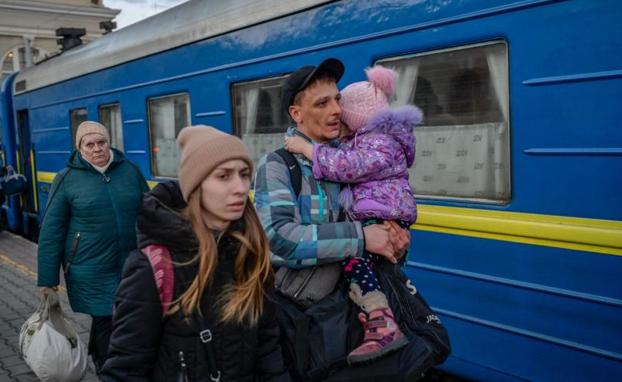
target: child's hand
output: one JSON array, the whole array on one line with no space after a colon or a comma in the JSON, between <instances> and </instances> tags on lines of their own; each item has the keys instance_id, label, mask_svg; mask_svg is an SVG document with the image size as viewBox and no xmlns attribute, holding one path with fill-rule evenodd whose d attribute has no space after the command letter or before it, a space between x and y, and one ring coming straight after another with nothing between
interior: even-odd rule
<instances>
[{"instance_id":1,"label":"child's hand","mask_svg":"<svg viewBox=\"0 0 622 382\"><path fill-rule=\"evenodd\" d=\"M313 145L300 137L294 136L292 137L285 137L285 146L284 144L285 149L292 153L296 153L305 155L309 160L312 160L312 155Z\"/></svg>"},{"instance_id":2,"label":"child's hand","mask_svg":"<svg viewBox=\"0 0 622 382\"><path fill-rule=\"evenodd\" d=\"M302 153L302 152L307 145L311 146L311 144L302 138L300 137L294 136L292 137L285 137L285 149L293 153Z\"/></svg>"}]
</instances>

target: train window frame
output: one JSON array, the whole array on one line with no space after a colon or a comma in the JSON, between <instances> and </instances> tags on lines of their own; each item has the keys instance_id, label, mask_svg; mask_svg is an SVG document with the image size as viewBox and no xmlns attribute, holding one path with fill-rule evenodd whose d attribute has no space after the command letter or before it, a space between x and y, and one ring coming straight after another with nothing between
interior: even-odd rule
<instances>
[{"instance_id":1,"label":"train window frame","mask_svg":"<svg viewBox=\"0 0 622 382\"><path fill-rule=\"evenodd\" d=\"M110 138L110 146L124 153L124 147L123 124L122 116L121 103L119 102L114 102L112 103L102 104L98 106L99 121L108 131ZM109 124L105 123L102 119L102 109L110 109L112 108L117 108L118 112L118 118L115 118L117 123L114 127Z\"/></svg>"},{"instance_id":2,"label":"train window frame","mask_svg":"<svg viewBox=\"0 0 622 382\"><path fill-rule=\"evenodd\" d=\"M150 152L150 169L152 177L158 179L176 179L178 166L180 157L180 152L176 143L176 139L179 132L183 128L191 125L191 97L189 92L179 92L147 98L146 102L147 110L147 118L148 122L147 126ZM177 97L186 97L186 122L179 124L179 128L174 125L174 131L173 138L168 137L168 141L169 150L175 157L174 164L168 167L173 170L164 174L158 169L158 165L156 155L161 152L161 145L154 146L154 119L152 113L152 102L160 102L163 100L176 98ZM173 125L177 120L173 115Z\"/></svg>"},{"instance_id":3,"label":"train window frame","mask_svg":"<svg viewBox=\"0 0 622 382\"><path fill-rule=\"evenodd\" d=\"M265 155L281 147L284 135L288 127L292 126L292 122L288 114L281 108L280 93L283 81L290 73L232 83L230 89L233 133L241 138L249 150L252 159L255 164ZM240 115L240 107L244 102L249 103L245 98L250 94L241 94L246 90L255 90L254 101L257 105L257 109L253 112L255 123L250 123L245 115ZM270 109L268 113L260 111L261 101L267 99L274 102L268 103ZM261 127L257 119L270 117L271 123ZM249 132L247 126L252 126L253 130ZM244 122L245 126L240 126Z\"/></svg>"},{"instance_id":4,"label":"train window frame","mask_svg":"<svg viewBox=\"0 0 622 382\"><path fill-rule=\"evenodd\" d=\"M416 103L419 83L430 88L430 95L435 95L434 86L420 73L427 57L434 56L431 61L446 62L448 57L457 56L463 60L470 54L476 57L472 61L486 63L487 78L480 74L484 71L477 67L460 67L458 62L450 62L446 65L454 65L458 72L450 79L446 79L447 87L455 89L463 89L469 86L482 90L483 97L451 97L447 94L438 93L434 100L466 99L475 104L475 99L488 101L486 112L477 115L475 106L469 109L470 113L458 114L462 119L451 119L445 112L433 114L437 122L424 123L416 128L417 146L415 163L410 170L410 181L417 197L421 199L506 205L510 203L512 198L511 173L511 137L509 59L509 45L503 40L492 41L421 52L414 54L380 58L374 63L399 69L398 63L406 68L409 62L413 68L400 72L400 84L406 84L403 90L397 89L392 106ZM450 78L440 68L436 78ZM472 82L460 82L461 87L456 86L458 78L469 78ZM420 103L430 111L429 102ZM431 66L428 62L427 69L432 74ZM476 78L472 73L480 73ZM481 121L473 121L479 116ZM434 104L439 106L441 101Z\"/></svg>"},{"instance_id":5,"label":"train window frame","mask_svg":"<svg viewBox=\"0 0 622 382\"><path fill-rule=\"evenodd\" d=\"M85 107L79 107L81 108L76 108L69 110L70 129L71 137L71 147L74 147L75 143L76 134L79 124L85 121L88 121L88 109ZM84 119L78 118L74 120L74 113L78 112L84 112ZM79 150L79 147L75 147L76 150Z\"/></svg>"}]
</instances>

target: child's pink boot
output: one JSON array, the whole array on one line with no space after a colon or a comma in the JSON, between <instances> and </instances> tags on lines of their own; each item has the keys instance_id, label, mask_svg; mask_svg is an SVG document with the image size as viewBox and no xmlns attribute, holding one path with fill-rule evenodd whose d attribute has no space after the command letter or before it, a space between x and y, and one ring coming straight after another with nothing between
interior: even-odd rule
<instances>
[{"instance_id":1,"label":"child's pink boot","mask_svg":"<svg viewBox=\"0 0 622 382\"><path fill-rule=\"evenodd\" d=\"M382 292L377 291L368 293L363 296L357 296L364 310L369 312L368 314L363 312L359 313L359 319L364 327L365 332L363 343L348 355L347 360L349 364L353 364L371 361L405 346L408 342L408 340L395 322L392 310L387 305L386 298ZM371 311L365 308L376 308Z\"/></svg>"}]
</instances>

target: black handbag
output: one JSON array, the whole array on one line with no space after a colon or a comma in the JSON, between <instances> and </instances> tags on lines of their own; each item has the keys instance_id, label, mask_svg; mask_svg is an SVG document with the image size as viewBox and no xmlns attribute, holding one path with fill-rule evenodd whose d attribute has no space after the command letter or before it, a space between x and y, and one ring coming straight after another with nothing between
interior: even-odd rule
<instances>
[{"instance_id":1,"label":"black handbag","mask_svg":"<svg viewBox=\"0 0 622 382\"><path fill-rule=\"evenodd\" d=\"M302 307L306 308L315 304L333 292L341 276L341 266L336 263L331 263L313 267L298 269L293 269L285 267L279 268L275 275L275 285L277 290L286 297Z\"/></svg>"},{"instance_id":2,"label":"black handbag","mask_svg":"<svg viewBox=\"0 0 622 382\"><path fill-rule=\"evenodd\" d=\"M346 356L358 343L362 337L362 330L357 318L358 309L350 300L347 294L345 283L340 283L338 288L316 304L307 309L303 309L291 300L278 293L271 296L277 307L276 318L281 330L281 344L285 363L288 367L293 380L305 382L312 381L322 381L330 374L346 365Z\"/></svg>"}]
</instances>

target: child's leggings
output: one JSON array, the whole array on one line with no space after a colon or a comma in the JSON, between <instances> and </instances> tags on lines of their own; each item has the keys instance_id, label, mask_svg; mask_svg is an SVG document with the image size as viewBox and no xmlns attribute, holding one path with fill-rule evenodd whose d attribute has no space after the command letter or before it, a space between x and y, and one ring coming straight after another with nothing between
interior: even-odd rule
<instances>
[{"instance_id":1,"label":"child's leggings","mask_svg":"<svg viewBox=\"0 0 622 382\"><path fill-rule=\"evenodd\" d=\"M361 257L347 259L342 262L343 270L343 274L348 284L356 283L360 287L362 295L375 291L380 291L380 286L377 277L373 269L375 260L377 262L378 255L365 251Z\"/></svg>"},{"instance_id":2,"label":"child's leggings","mask_svg":"<svg viewBox=\"0 0 622 382\"><path fill-rule=\"evenodd\" d=\"M380 291L381 289L376 275L374 271L374 267L377 262L382 261L382 257L373 253L366 251L364 251L361 257L350 258L346 259L342 262L343 274L346 280L350 284L355 283L360 287L362 295L375 291ZM382 224L382 220L378 219L369 219L362 223L363 227L373 224ZM408 229L408 223L399 221L396 222L403 228Z\"/></svg>"}]
</instances>

